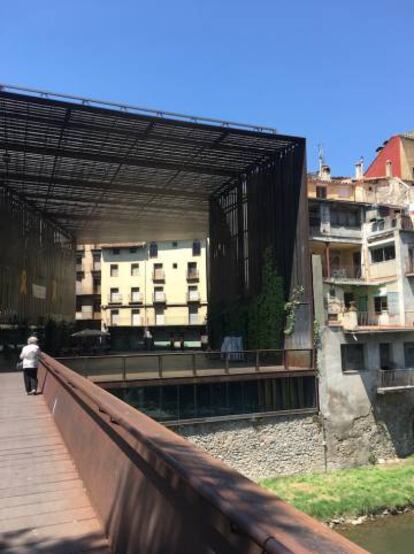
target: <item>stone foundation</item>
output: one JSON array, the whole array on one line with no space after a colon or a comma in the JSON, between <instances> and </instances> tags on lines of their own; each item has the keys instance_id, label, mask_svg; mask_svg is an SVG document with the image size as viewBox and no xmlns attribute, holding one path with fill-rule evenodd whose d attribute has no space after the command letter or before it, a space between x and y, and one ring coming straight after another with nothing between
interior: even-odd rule
<instances>
[{"instance_id":1,"label":"stone foundation","mask_svg":"<svg viewBox=\"0 0 414 554\"><path fill-rule=\"evenodd\" d=\"M324 471L324 452L322 431L319 416L315 415L292 415L290 416L275 416L237 420L218 421L178 426L174 430L178 433L215 457L223 461L246 476L256 481L276 475Z\"/></svg>"}]
</instances>

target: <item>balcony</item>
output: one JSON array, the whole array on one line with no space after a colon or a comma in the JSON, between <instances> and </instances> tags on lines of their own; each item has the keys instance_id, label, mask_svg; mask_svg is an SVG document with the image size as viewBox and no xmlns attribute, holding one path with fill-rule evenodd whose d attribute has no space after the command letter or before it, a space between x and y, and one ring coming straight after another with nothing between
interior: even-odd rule
<instances>
[{"instance_id":1,"label":"balcony","mask_svg":"<svg viewBox=\"0 0 414 554\"><path fill-rule=\"evenodd\" d=\"M373 222L368 225L367 234L370 235L379 235L391 231L398 230L409 231L413 231L414 227L412 221L410 217L405 215L399 215L395 216L388 216L377 220Z\"/></svg>"},{"instance_id":2,"label":"balcony","mask_svg":"<svg viewBox=\"0 0 414 554\"><path fill-rule=\"evenodd\" d=\"M166 295L164 291L155 291L153 294L153 303L165 303L166 301Z\"/></svg>"},{"instance_id":3,"label":"balcony","mask_svg":"<svg viewBox=\"0 0 414 554\"><path fill-rule=\"evenodd\" d=\"M197 269L192 269L192 268L187 270L187 280L190 281L194 281L199 280L199 270Z\"/></svg>"},{"instance_id":4,"label":"balcony","mask_svg":"<svg viewBox=\"0 0 414 554\"><path fill-rule=\"evenodd\" d=\"M158 268L153 270L153 281L165 281L165 273L163 269L162 268Z\"/></svg>"},{"instance_id":5,"label":"balcony","mask_svg":"<svg viewBox=\"0 0 414 554\"><path fill-rule=\"evenodd\" d=\"M187 294L187 302L200 302L200 293L197 289L197 291L188 291Z\"/></svg>"},{"instance_id":6,"label":"balcony","mask_svg":"<svg viewBox=\"0 0 414 554\"><path fill-rule=\"evenodd\" d=\"M108 304L122 304L122 294L120 293L111 293L108 297Z\"/></svg>"},{"instance_id":7,"label":"balcony","mask_svg":"<svg viewBox=\"0 0 414 554\"><path fill-rule=\"evenodd\" d=\"M131 293L128 298L129 304L139 304L143 302L143 296L142 292L138 291L134 291L136 292Z\"/></svg>"},{"instance_id":8,"label":"balcony","mask_svg":"<svg viewBox=\"0 0 414 554\"><path fill-rule=\"evenodd\" d=\"M353 243L359 243L362 239L362 231L360 226L340 226L327 223L317 223L311 220L310 225L310 236L314 239L321 239L326 240L328 237L331 241L337 239L341 242L351 241Z\"/></svg>"},{"instance_id":9,"label":"balcony","mask_svg":"<svg viewBox=\"0 0 414 554\"><path fill-rule=\"evenodd\" d=\"M76 272L83 272L83 264L81 263L76 263Z\"/></svg>"},{"instance_id":10,"label":"balcony","mask_svg":"<svg viewBox=\"0 0 414 554\"><path fill-rule=\"evenodd\" d=\"M394 392L402 392L406 390L414 389L414 371L413 367L408 369L400 369L378 370L377 377L377 394L384 394Z\"/></svg>"},{"instance_id":11,"label":"balcony","mask_svg":"<svg viewBox=\"0 0 414 554\"><path fill-rule=\"evenodd\" d=\"M100 261L98 262L93 262L92 268L92 272L101 272L101 263Z\"/></svg>"},{"instance_id":12,"label":"balcony","mask_svg":"<svg viewBox=\"0 0 414 554\"><path fill-rule=\"evenodd\" d=\"M337 267L332 267L328 269L325 265L323 268L323 276L325 281L334 283L339 284L351 284L355 283L358 284L365 281L362 275L362 267L352 264L342 264Z\"/></svg>"}]
</instances>

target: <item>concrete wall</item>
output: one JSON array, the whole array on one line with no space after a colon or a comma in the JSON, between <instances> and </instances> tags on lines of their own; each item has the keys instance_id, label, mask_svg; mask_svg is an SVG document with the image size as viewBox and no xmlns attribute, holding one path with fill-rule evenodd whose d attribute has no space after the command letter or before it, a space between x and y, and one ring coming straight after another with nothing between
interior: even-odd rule
<instances>
[{"instance_id":1,"label":"concrete wall","mask_svg":"<svg viewBox=\"0 0 414 554\"><path fill-rule=\"evenodd\" d=\"M177 433L253 480L258 480L276 475L315 472L320 472L324 470L324 456L323 435L319 415L300 415L280 416L219 421L178 426L174 429Z\"/></svg>"},{"instance_id":2,"label":"concrete wall","mask_svg":"<svg viewBox=\"0 0 414 554\"><path fill-rule=\"evenodd\" d=\"M376 394L377 371L380 366L379 343L391 343L394 368L405 368L404 351L404 342L414 342L414 332L386 333L373 333L361 335L345 335L341 329L326 327L322 334L322 347L319 353L320 371L320 401L325 427L327 446L327 460L328 468L336 468L364 464L376 459L407 455L414 452L414 436L413 432L414 414L414 392L389 393L382 395ZM359 371L342 371L341 344L364 343L365 351L364 360L366 369Z\"/></svg>"}]
</instances>

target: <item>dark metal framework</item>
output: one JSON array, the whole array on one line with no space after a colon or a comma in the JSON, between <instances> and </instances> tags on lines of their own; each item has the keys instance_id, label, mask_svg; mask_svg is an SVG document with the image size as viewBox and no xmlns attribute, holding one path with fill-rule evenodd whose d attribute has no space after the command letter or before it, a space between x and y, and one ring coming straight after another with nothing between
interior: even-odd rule
<instances>
[{"instance_id":1,"label":"dark metal framework","mask_svg":"<svg viewBox=\"0 0 414 554\"><path fill-rule=\"evenodd\" d=\"M309 235L305 175L305 140L297 139L289 147L276 152L267 160L240 177L237 182L232 183L210 196L210 291L209 306L213 314L223 313L242 302L257 296L261 289L263 259L265 251L269 249L279 273L283 278L286 300L297 290L302 289L301 302L298 307L294 335L287 340L287 344L296 348L312 348L311 330L313 317L311 275L310 271L308 239Z\"/></svg>"},{"instance_id":2,"label":"dark metal framework","mask_svg":"<svg viewBox=\"0 0 414 554\"><path fill-rule=\"evenodd\" d=\"M285 152L302 141L292 137L278 135L274 129L246 125L120 105L100 101L0 85L0 183L40 210L43 215L65 229L81 242L110 242L126 240L133 235L143 240L158 240L202 237L208 234L208 203L210 195L239 182L242 176L274 159L275 154Z\"/></svg>"}]
</instances>

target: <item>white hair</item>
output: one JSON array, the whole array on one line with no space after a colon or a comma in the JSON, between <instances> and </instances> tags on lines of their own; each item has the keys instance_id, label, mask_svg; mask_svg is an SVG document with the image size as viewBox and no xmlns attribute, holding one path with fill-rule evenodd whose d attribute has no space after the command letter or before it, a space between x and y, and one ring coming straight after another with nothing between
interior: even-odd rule
<instances>
[{"instance_id":1,"label":"white hair","mask_svg":"<svg viewBox=\"0 0 414 554\"><path fill-rule=\"evenodd\" d=\"M27 344L31 345L29 344L38 344L38 338L34 336L32 336L28 338L27 343Z\"/></svg>"}]
</instances>

